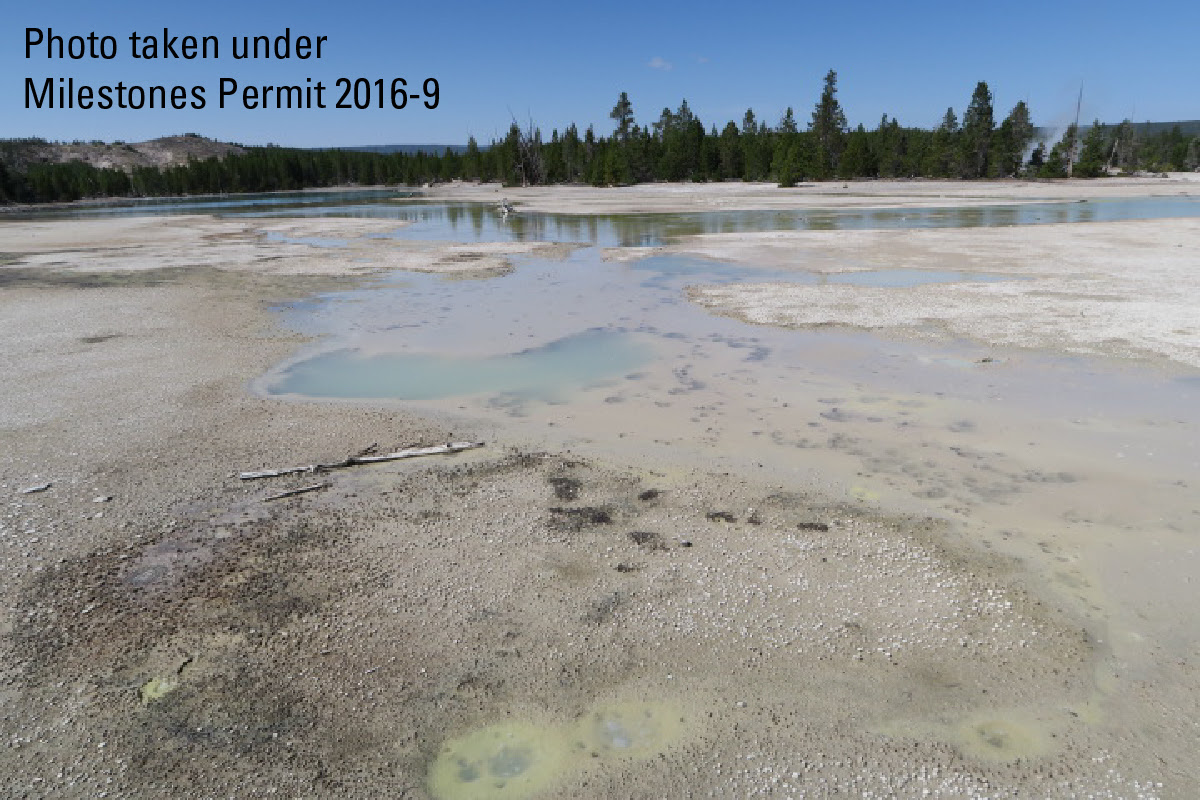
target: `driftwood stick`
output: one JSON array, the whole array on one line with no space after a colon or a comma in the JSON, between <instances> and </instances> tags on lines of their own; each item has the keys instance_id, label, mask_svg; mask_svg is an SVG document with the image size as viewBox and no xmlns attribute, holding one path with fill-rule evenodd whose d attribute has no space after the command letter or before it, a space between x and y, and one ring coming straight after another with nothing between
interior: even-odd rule
<instances>
[{"instance_id":1,"label":"driftwood stick","mask_svg":"<svg viewBox=\"0 0 1200 800\"><path fill-rule=\"evenodd\" d=\"M349 457L339 462L316 464L285 469L243 472L238 475L241 480L248 480L306 472L314 473L325 470L348 467L363 464L376 463L430 455L453 453L484 446L484 442L454 442L446 444L426 447L410 448L384 455L374 456L361 455Z\"/></svg>"},{"instance_id":2,"label":"driftwood stick","mask_svg":"<svg viewBox=\"0 0 1200 800\"><path fill-rule=\"evenodd\" d=\"M264 501L270 501L328 488L331 484L327 482L305 486L275 494L264 498Z\"/></svg>"}]
</instances>

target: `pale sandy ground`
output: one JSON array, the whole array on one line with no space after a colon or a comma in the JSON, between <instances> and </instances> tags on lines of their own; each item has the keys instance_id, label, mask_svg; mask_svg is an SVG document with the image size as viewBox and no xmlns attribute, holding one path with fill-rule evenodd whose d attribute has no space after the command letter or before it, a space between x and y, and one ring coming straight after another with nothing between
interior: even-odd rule
<instances>
[{"instance_id":1,"label":"pale sandy ground","mask_svg":"<svg viewBox=\"0 0 1200 800\"><path fill-rule=\"evenodd\" d=\"M858 181L803 184L787 190L768 183L644 184L595 190L589 187L522 188L484 184L450 183L426 189L428 197L496 203L505 198L519 210L580 214L692 212L722 210L785 210L799 208L858 208L904 206L915 207L958 206L1163 195L1200 195L1200 173L1171 173L1164 177L1131 177L1098 179L1089 181L1029 181L973 182L929 180L911 181Z\"/></svg>"},{"instance_id":2,"label":"pale sandy ground","mask_svg":"<svg viewBox=\"0 0 1200 800\"><path fill-rule=\"evenodd\" d=\"M265 220L249 222L200 216L80 219L64 225L60 222L29 222L0 226L0 253L21 254L21 267L50 269L60 272L97 272L188 269L215 267L228 271L251 271L257 275L324 275L344 277L400 269L426 272L500 274L510 270L509 255L560 253L561 248L553 244L529 243L455 245L376 238L404 227L397 220L357 219ZM319 246L325 243L339 244L337 248Z\"/></svg>"},{"instance_id":3,"label":"pale sandy ground","mask_svg":"<svg viewBox=\"0 0 1200 800\"><path fill-rule=\"evenodd\" d=\"M1135 681L1117 710L1098 667L1108 649L1086 630L1087 620L1008 556L984 554L940 520L882 514L750 474L711 474L706 464L609 463L579 455L530 452L515 429L469 455L337 472L324 492L267 504L268 493L314 481L306 474L257 486L236 480L236 470L336 459L376 441L384 448L478 436L474 422L434 423L394 408L285 402L250 395L246 384L302 344L266 310L271 303L343 286L393 268L502 270L529 246L470 247L356 238L395 224L350 220L257 222L163 218L0 224L0 436L0 491L8 493L0 525L0 717L2 796L399 796L690 797L694 796L865 797L1188 797L1200 774L1193 751L1198 687L1194 651L1178 654L1170 687ZM570 189L536 195L555 210L624 206L630 194ZM719 197L711 187L647 187L638 203L687 210ZM468 736L500 724L510 749L482 761ZM266 233L351 240L349 251L269 240ZM1018 241L987 243L1047 281ZM451 756L448 783L429 783L438 755ZM52 488L32 495L17 490L49 480ZM533 193L501 190L531 206Z\"/></svg>"},{"instance_id":4,"label":"pale sandy ground","mask_svg":"<svg viewBox=\"0 0 1200 800\"><path fill-rule=\"evenodd\" d=\"M692 287L691 298L707 307L754 323L789 326L839 325L903 334L969 338L991 345L1057 349L1071 353L1163 357L1196 368L1200 360L1200 220L1190 219L1032 226L1015 231L1003 228L841 232L835 235L802 232L696 236L670 251L776 266L801 265L817 273L898 269L937 270L1011 277L1015 280L980 283L960 282L898 288L762 283Z\"/></svg>"}]
</instances>

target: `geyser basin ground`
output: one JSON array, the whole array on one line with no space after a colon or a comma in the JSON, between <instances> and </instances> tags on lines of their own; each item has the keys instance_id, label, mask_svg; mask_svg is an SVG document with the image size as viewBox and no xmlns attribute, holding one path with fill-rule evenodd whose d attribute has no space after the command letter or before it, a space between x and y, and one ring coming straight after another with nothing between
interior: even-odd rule
<instances>
[{"instance_id":1,"label":"geyser basin ground","mask_svg":"<svg viewBox=\"0 0 1200 800\"><path fill-rule=\"evenodd\" d=\"M1185 797L1200 778L1191 745L1196 695L1190 587L1195 425L1186 361L1187 332L1143 338L1140 363L1071 354L1069 347L1118 345L1081 336L1031 351L988 344L989 327L960 342L931 319L922 331L785 330L712 315L667 290L680 284L615 261L606 274L662 283L641 292L657 321L640 331L640 306L614 306L620 328L650 339L656 358L632 373L578 390L566 404L415 401L402 406L284 401L245 393L246 383L308 344L263 309L320 293L312 332L350 306L348 274L398 289L379 269L399 261L430 269L483 246L369 238L395 222L373 219L172 218L1 224L6 260L0 329L5 338L0 483L17 488L51 481L48 491L11 497L0 533L3 567L4 770L25 794L266 794L430 796L428 773L444 747L474 729L531 719L570 733L591 709L663 698L679 700L686 733L651 759L601 757L559 775L542 797L820 795ZM1185 220L995 230L850 233L779 246L814 272L914 268L1041 277L971 286L1022 288L1062 273L1052 295L1094 310L1119 301L1117 257L1181 268L1168 251L1193 230ZM552 323L504 328L502 308L477 307L479 321L455 339L459 316L414 274L420 313L391 320L401 351L470 354L475 331L505 332L475 356L520 352L590 326L571 303L542 306ZM306 475L251 487L231 472L339 459L376 441L383 448L449 438L487 438L490 447L440 461L399 463L331 473L326 491L268 503L264 496L313 480ZM796 192L691 186L556 194L555 203L661 200L669 190L693 203L796 203ZM722 247L720 259L767 272L799 266L771 259L770 233L683 240L656 255ZM516 265L501 281L522 281L550 255L520 241L486 250ZM345 240L345 249L267 240L268 231ZM813 200L859 202L876 188L837 185ZM374 324L341 334L373 353ZM558 277L587 273L592 254L579 252ZM143 703L141 688L158 678L175 688ZM1150 293L1147 320L1176 313ZM970 185L971 194L1048 190ZM1053 229L1062 249L1027 235ZM937 292L958 283L885 290Z\"/></svg>"}]
</instances>

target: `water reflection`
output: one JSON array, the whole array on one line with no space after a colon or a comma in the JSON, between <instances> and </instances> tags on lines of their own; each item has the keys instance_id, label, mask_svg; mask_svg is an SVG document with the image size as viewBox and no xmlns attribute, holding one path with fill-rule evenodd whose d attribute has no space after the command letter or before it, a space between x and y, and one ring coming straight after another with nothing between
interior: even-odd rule
<instances>
[{"instance_id":1,"label":"water reflection","mask_svg":"<svg viewBox=\"0 0 1200 800\"><path fill-rule=\"evenodd\" d=\"M492 203L428 202L410 192L377 189L333 192L306 192L137 201L119 205L50 210L16 215L12 218L38 218L201 213L230 217L347 217L397 220L406 224L404 231L385 235L436 241L485 242L551 241L594 244L605 247L656 246L688 235L714 233L749 233L788 230L844 230L989 227L1200 216L1200 199L1186 196L1122 198L1080 202L1037 203L965 207L711 211L694 213L583 215L521 211L504 217Z\"/></svg>"}]
</instances>

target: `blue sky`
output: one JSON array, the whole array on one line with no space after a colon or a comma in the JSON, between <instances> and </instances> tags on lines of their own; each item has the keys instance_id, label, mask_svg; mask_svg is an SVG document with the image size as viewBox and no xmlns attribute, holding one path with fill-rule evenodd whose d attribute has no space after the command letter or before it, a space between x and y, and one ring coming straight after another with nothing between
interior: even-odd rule
<instances>
[{"instance_id":1,"label":"blue sky","mask_svg":"<svg viewBox=\"0 0 1200 800\"><path fill-rule=\"evenodd\" d=\"M1188 2L904 3L724 2L652 3L495 0L486 3L334 2L98 2L43 0L10 5L0 55L0 137L136 141L185 131L250 144L329 146L380 143L462 143L472 134L482 143L503 133L512 119L538 123L546 134L573 121L607 135L613 127L607 115L622 90L629 93L638 122L646 125L684 98L706 125L740 119L748 107L773 125L789 105L805 126L827 69L839 75L839 98L851 123L873 127L885 112L907 125L934 127L950 105L961 115L978 80L989 82L999 119L1020 99L1029 103L1036 125L1060 125L1071 119L1081 82L1085 121L1200 119L1200 2ZM414 102L404 110L217 108L218 80L233 77L240 85L325 83L327 105L334 105L337 78L391 81L399 76L415 88L432 76L440 85L440 106L431 111ZM76 84L205 86L206 108L199 110L25 109L25 79L74 78ZM233 60L231 37L282 34L287 26L293 35L328 36L321 60ZM217 60L136 60L130 57L129 33L160 35L165 25L173 35L217 35L221 52ZM44 44L26 58L26 28L53 29L54 35L112 35L119 54L114 60L47 59Z\"/></svg>"}]
</instances>

